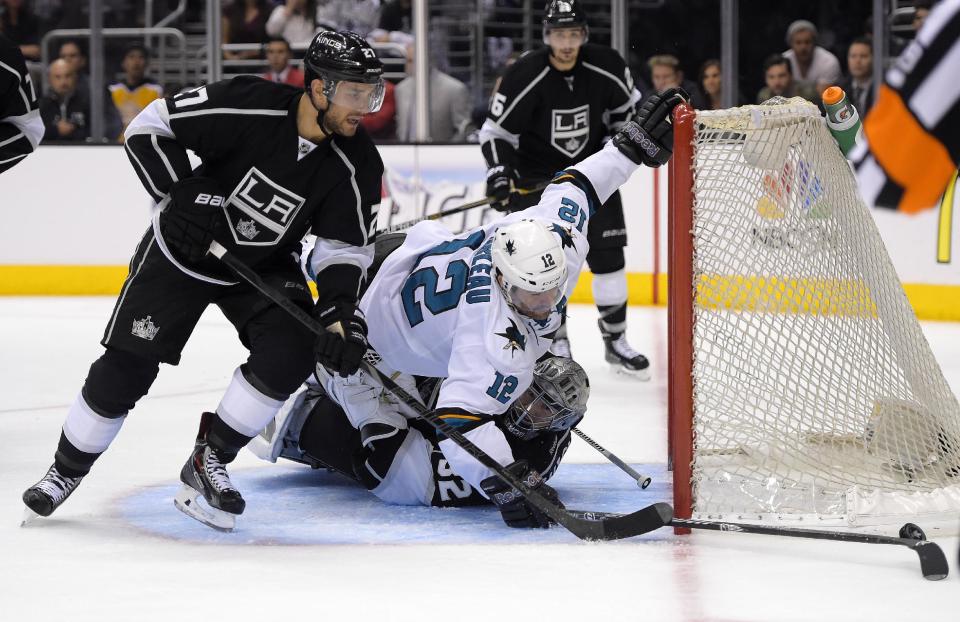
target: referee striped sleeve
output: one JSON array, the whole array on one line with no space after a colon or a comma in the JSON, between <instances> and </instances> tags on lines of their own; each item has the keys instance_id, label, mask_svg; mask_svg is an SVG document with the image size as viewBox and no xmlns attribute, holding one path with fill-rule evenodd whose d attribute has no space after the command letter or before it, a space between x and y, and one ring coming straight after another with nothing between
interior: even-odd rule
<instances>
[{"instance_id":1,"label":"referee striped sleeve","mask_svg":"<svg viewBox=\"0 0 960 622\"><path fill-rule=\"evenodd\" d=\"M945 0L932 11L925 25L887 74L885 83L880 87L876 104L864 121L864 132L869 150L865 147L851 154L865 199L872 204L912 213L935 207L960 162L960 0Z\"/></svg>"}]
</instances>

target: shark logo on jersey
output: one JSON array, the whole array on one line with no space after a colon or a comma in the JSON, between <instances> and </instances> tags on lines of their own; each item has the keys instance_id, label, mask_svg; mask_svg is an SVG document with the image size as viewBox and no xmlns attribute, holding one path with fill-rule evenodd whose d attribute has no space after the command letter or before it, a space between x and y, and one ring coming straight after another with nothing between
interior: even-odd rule
<instances>
[{"instance_id":1,"label":"shark logo on jersey","mask_svg":"<svg viewBox=\"0 0 960 622\"><path fill-rule=\"evenodd\" d=\"M562 249L568 248L575 248L572 232L572 228L564 227L556 223L551 225L551 231L558 235L560 239Z\"/></svg>"},{"instance_id":2,"label":"shark logo on jersey","mask_svg":"<svg viewBox=\"0 0 960 622\"><path fill-rule=\"evenodd\" d=\"M526 339L515 322L511 319L509 319L510 325L504 332L495 334L506 339L508 343L503 347L504 351L509 349L512 357L517 350L524 351Z\"/></svg>"},{"instance_id":3,"label":"shark logo on jersey","mask_svg":"<svg viewBox=\"0 0 960 622\"><path fill-rule=\"evenodd\" d=\"M560 110L552 110L551 143L554 147L567 156L572 158L578 155L585 147L589 139L589 103L576 108Z\"/></svg>"},{"instance_id":4,"label":"shark logo on jersey","mask_svg":"<svg viewBox=\"0 0 960 622\"><path fill-rule=\"evenodd\" d=\"M234 240L238 245L259 246L268 246L277 244L294 221L298 212L305 202L304 198L272 181L255 167L252 167L232 192L224 209ZM254 225L260 225L259 229Z\"/></svg>"}]
</instances>

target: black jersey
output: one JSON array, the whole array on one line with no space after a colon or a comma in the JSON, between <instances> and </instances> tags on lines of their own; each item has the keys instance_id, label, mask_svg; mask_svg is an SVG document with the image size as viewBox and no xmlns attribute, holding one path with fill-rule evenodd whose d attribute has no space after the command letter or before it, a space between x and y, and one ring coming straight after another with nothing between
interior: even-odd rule
<instances>
[{"instance_id":1,"label":"black jersey","mask_svg":"<svg viewBox=\"0 0 960 622\"><path fill-rule=\"evenodd\" d=\"M372 259L376 212L379 203L383 165L376 147L360 127L354 137L333 136L316 145L298 136L297 109L304 90L254 77L240 77L208 85L152 103L133 121L125 134L127 152L149 194L163 207L170 186L179 179L196 174L216 178L228 200L223 209L226 226L218 241L247 264L254 266L284 253L299 252L301 239L309 232L319 237L313 265L323 299L355 298L364 272ZM191 275L216 282L222 275L212 258ZM191 149L203 163L192 172L185 149ZM158 243L162 243L158 226L154 225Z\"/></svg>"},{"instance_id":2,"label":"black jersey","mask_svg":"<svg viewBox=\"0 0 960 622\"><path fill-rule=\"evenodd\" d=\"M0 173L8 169L21 161L35 149L43 133L43 127L39 117L37 95L18 46L0 33Z\"/></svg>"},{"instance_id":3,"label":"black jersey","mask_svg":"<svg viewBox=\"0 0 960 622\"><path fill-rule=\"evenodd\" d=\"M577 162L599 150L604 138L615 132L632 114L641 94L634 88L629 70L618 53L609 47L586 43L580 49L575 66L569 71L561 72L549 65L549 47L524 54L508 69L491 101L480 135L483 153L488 165L505 164L514 168L522 178L549 178L556 172Z\"/></svg>"}]
</instances>

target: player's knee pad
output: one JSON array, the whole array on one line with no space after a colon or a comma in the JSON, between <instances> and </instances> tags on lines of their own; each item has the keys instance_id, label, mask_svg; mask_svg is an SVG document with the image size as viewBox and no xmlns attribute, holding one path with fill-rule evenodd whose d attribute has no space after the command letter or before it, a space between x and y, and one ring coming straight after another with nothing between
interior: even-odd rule
<instances>
[{"instance_id":1,"label":"player's knee pad","mask_svg":"<svg viewBox=\"0 0 960 622\"><path fill-rule=\"evenodd\" d=\"M314 365L312 333L288 317L286 311L276 307L272 307L263 313L268 314L282 314L275 322L267 322L269 329L250 342L251 353L244 367L245 374L249 373L262 383L266 394L284 399L295 391L313 370Z\"/></svg>"},{"instance_id":2,"label":"player's knee pad","mask_svg":"<svg viewBox=\"0 0 960 622\"><path fill-rule=\"evenodd\" d=\"M359 480L368 490L372 490L380 485L386 477L409 432L407 426L399 427L384 423L371 423L366 425L360 430L361 438L361 449L354 454L353 461L354 472Z\"/></svg>"},{"instance_id":3,"label":"player's knee pad","mask_svg":"<svg viewBox=\"0 0 960 622\"><path fill-rule=\"evenodd\" d=\"M109 418L121 417L134 407L135 403L148 392L159 371L159 362L136 354L108 347L103 355L91 365L82 391L83 397L89 406L102 416Z\"/></svg>"},{"instance_id":4,"label":"player's knee pad","mask_svg":"<svg viewBox=\"0 0 960 622\"><path fill-rule=\"evenodd\" d=\"M625 269L625 255L622 247L616 248L605 248L591 249L588 253L586 259L590 270L596 275L605 274L619 271Z\"/></svg>"}]
</instances>

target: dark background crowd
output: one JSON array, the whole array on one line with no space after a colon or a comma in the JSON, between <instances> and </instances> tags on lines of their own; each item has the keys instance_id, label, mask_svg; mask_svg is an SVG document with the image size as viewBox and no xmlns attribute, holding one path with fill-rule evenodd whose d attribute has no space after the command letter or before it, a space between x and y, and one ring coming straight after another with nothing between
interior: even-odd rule
<instances>
[{"instance_id":1,"label":"dark background crowd","mask_svg":"<svg viewBox=\"0 0 960 622\"><path fill-rule=\"evenodd\" d=\"M352 29L367 38L387 61L388 92L382 110L364 120L368 131L379 141L411 142L414 136L412 0L224 0L221 19L223 72L225 77L247 73L297 85L303 84L298 60L315 32L324 29ZM874 101L874 90L871 0L844 2L818 0L804 3L740 3L738 104L758 103L774 95L801 96L817 103L823 88L835 84L843 87L862 116ZM474 140L497 77L523 50L541 46L542 2L517 0L433 0L430 9L430 135L433 142L465 142ZM177 51L161 37L105 38L105 135L108 141L121 141L123 128L152 99L204 82L205 1L189 0L181 8L179 0L102 0L104 28L155 26L159 23L183 31L187 48ZM86 29L89 25L89 3L83 0L0 0L0 31L21 46L37 86L42 85L41 111L46 127L45 140L89 141L90 93L88 37L61 33L63 29ZM721 101L720 4L714 0L628 0L629 50L626 58L642 95L676 85L686 87L698 108L718 108ZM885 20L890 36L889 59L907 44L931 8L930 0L892 1ZM610 45L610 1L582 0L590 18L590 41Z\"/></svg>"}]
</instances>

